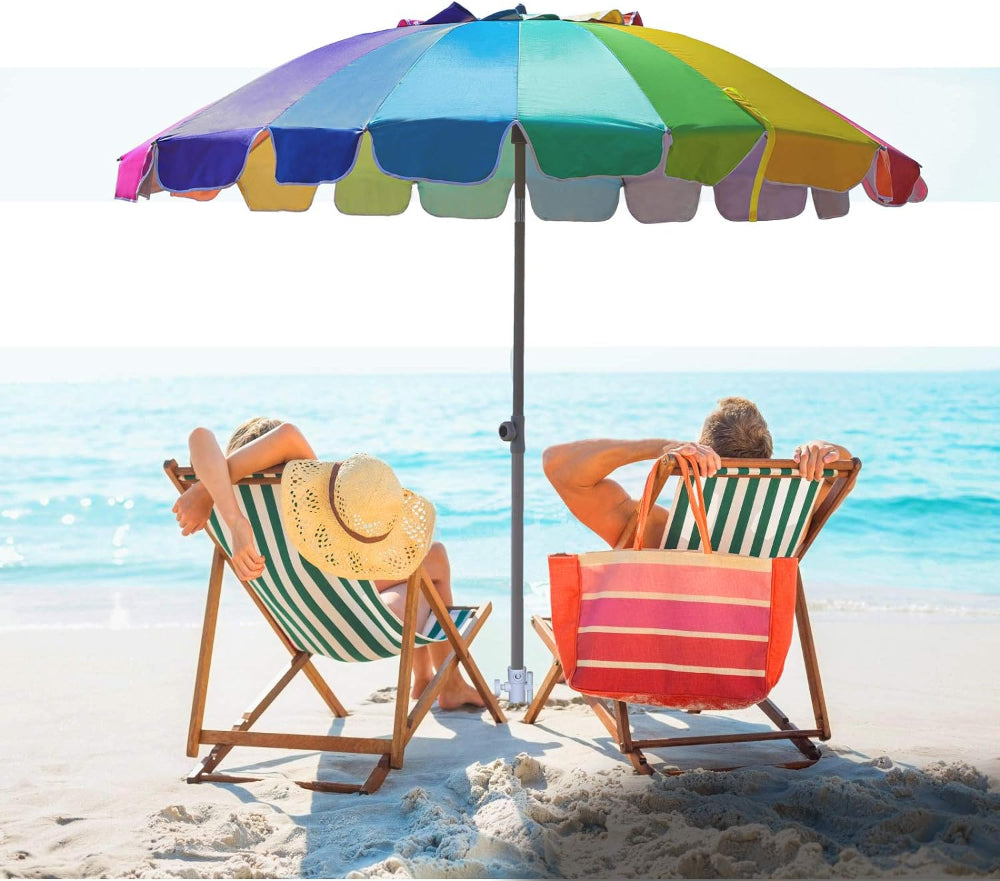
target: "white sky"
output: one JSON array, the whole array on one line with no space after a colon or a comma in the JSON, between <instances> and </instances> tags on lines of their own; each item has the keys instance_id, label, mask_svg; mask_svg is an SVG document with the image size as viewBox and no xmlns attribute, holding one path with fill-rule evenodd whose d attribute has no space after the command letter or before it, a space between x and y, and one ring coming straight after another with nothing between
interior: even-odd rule
<instances>
[{"instance_id":1,"label":"white sky","mask_svg":"<svg viewBox=\"0 0 1000 881\"><path fill-rule=\"evenodd\" d=\"M123 4L109 0L51 0L44 4L6 4L0 42L0 55L6 67L274 67L317 46L359 33L393 27L401 17L428 18L447 5L449 0L366 0L356 3L285 0L279 6L268 0L247 0L207 3L202 0L172 0L171 4ZM771 0L765 5L747 3L743 0L715 0L709 5L660 0L622 7L640 10L648 27L679 32L711 42L761 65L784 67L992 67L997 65L996 27L1000 13L994 0L951 0L947 3L911 4L906 8L862 0L840 0L836 6L792 0ZM575 0L539 0L539 5L527 4L529 13L580 14L593 9ZM471 1L463 4L479 17L516 4Z\"/></svg>"},{"instance_id":2,"label":"white sky","mask_svg":"<svg viewBox=\"0 0 1000 881\"><path fill-rule=\"evenodd\" d=\"M56 2L6 5L0 39L0 108L8 135L0 143L0 301L0 378L100 376L113 369L159 373L177 360L176 346L194 346L186 361L216 373L234 360L232 349L257 345L301 349L302 371L356 364L358 347L383 365L419 363L429 369L507 369L511 333L512 217L476 222L432 219L415 206L398 218L350 218L337 214L330 195L304 215L253 216L240 204L195 205L163 196L134 206L112 201L116 157L152 134L257 74L329 41L394 25L400 17L428 17L447 3L428 0L347 4L327 2L131 4ZM846 219L821 223L808 211L796 221L750 225L723 222L708 201L689 224L642 226L622 206L614 219L602 224L541 223L528 214L527 272L529 368L550 369L566 364L608 369L649 358L629 350L660 348L658 363L704 367L726 361L782 370L789 345L820 347L809 357L816 368L1000 367L999 340L989 303L995 296L995 234L1000 218L996 110L1000 93L999 6L992 0L941 4L904 15L887 3L806 4L781 0L766 5L720 0L711 4L640 3L645 24L705 39L777 72L923 161L932 199L894 211L857 199ZM570 14L588 11L575 2L551 2L528 11ZM501 4L467 3L482 16Z\"/></svg>"}]
</instances>

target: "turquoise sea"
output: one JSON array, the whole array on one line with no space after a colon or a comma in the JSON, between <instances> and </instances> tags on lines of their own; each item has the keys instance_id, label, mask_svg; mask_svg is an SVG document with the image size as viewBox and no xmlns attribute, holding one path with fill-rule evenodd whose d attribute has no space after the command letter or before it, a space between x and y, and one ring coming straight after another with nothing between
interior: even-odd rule
<instances>
[{"instance_id":1,"label":"turquoise sea","mask_svg":"<svg viewBox=\"0 0 1000 881\"><path fill-rule=\"evenodd\" d=\"M439 374L397 376L223 377L0 385L0 628L195 626L200 619L211 546L204 535L181 537L170 511L176 492L161 470L164 459L186 461L188 432L204 424L225 439L233 426L250 415L275 415L298 423L323 458L340 458L362 450L390 461L405 484L435 501L438 514L437 536L449 547L457 596L461 602L488 595L506 618L509 562L509 451L497 436L497 425L511 414L508 376ZM796 442L820 437L841 442L864 461L859 484L802 562L812 609L1000 615L1000 493L996 468L1000 452L1000 372L973 373L534 374L527 377L526 550L527 610L546 609L547 553L600 548L598 540L572 519L541 473L540 452L548 444L585 436L695 438L705 413L724 394L740 394L756 399L769 422L779 455L789 455ZM249 621L255 613L238 591L228 590L229 614ZM618 475L638 495L648 467L635 464Z\"/></svg>"}]
</instances>

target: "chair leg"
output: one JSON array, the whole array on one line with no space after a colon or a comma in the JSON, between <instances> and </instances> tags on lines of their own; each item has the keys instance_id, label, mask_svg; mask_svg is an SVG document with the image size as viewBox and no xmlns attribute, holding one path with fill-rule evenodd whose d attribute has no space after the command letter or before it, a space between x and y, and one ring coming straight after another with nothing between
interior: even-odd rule
<instances>
[{"instance_id":1,"label":"chair leg","mask_svg":"<svg viewBox=\"0 0 1000 881\"><path fill-rule=\"evenodd\" d=\"M621 701L614 701L614 716L619 748L624 755L630 760L636 773L644 775L654 775L654 770L648 763L643 753L633 742L628 715L627 703Z\"/></svg>"},{"instance_id":2,"label":"chair leg","mask_svg":"<svg viewBox=\"0 0 1000 881\"><path fill-rule=\"evenodd\" d=\"M555 685L563 673L550 620L534 615L531 620L532 626L552 655L553 662L528 709L523 721L529 724L534 724Z\"/></svg>"},{"instance_id":3,"label":"chair leg","mask_svg":"<svg viewBox=\"0 0 1000 881\"><path fill-rule=\"evenodd\" d=\"M187 741L187 756L192 757L197 756L207 697L207 690L213 652L225 559L224 555L217 546L212 559L206 604Z\"/></svg>"},{"instance_id":4,"label":"chair leg","mask_svg":"<svg viewBox=\"0 0 1000 881\"><path fill-rule=\"evenodd\" d=\"M304 674L324 701L335 717L344 718L350 714L329 687L311 661L302 668Z\"/></svg>"},{"instance_id":5,"label":"chair leg","mask_svg":"<svg viewBox=\"0 0 1000 881\"><path fill-rule=\"evenodd\" d=\"M782 731L794 731L799 730L778 707L769 698L757 704L757 705L774 724ZM813 761L819 760L821 754L817 746L806 737L790 737L789 739L804 756Z\"/></svg>"},{"instance_id":6,"label":"chair leg","mask_svg":"<svg viewBox=\"0 0 1000 881\"><path fill-rule=\"evenodd\" d=\"M269 687L265 689L251 708L243 713L240 721L232 727L233 731L248 731L251 727L276 698L284 688L305 665L309 660L310 654L301 650L292 658L288 667L280 672ZM216 744L208 755L188 778L188 782L197 782L191 778L196 778L212 772L233 748L232 744ZM199 726L199 741L201 732Z\"/></svg>"},{"instance_id":7,"label":"chair leg","mask_svg":"<svg viewBox=\"0 0 1000 881\"><path fill-rule=\"evenodd\" d=\"M472 640L491 613L492 609L492 603L486 603L477 609L476 624L469 632L467 637L463 639L451 620L450 614L446 614L447 621L451 623L455 638L459 640L462 648L461 654L457 658L458 662L465 669L477 691L483 699L486 706L496 724L505 724L507 720L494 693L487 683L478 665L469 651Z\"/></svg>"},{"instance_id":8,"label":"chair leg","mask_svg":"<svg viewBox=\"0 0 1000 881\"><path fill-rule=\"evenodd\" d=\"M402 767L405 747L408 737L408 719L409 697L416 633L416 618L418 607L421 567L409 577L407 584L402 645L399 661L399 665L391 758L391 767L397 769Z\"/></svg>"},{"instance_id":9,"label":"chair leg","mask_svg":"<svg viewBox=\"0 0 1000 881\"><path fill-rule=\"evenodd\" d=\"M534 724L563 672L560 661L555 658L535 695L523 719L526 724Z\"/></svg>"},{"instance_id":10,"label":"chair leg","mask_svg":"<svg viewBox=\"0 0 1000 881\"><path fill-rule=\"evenodd\" d=\"M506 723L507 719L500 706L495 694L489 687L478 665L469 652L469 641L462 640L463 653L458 657L458 661L467 673L477 691L483 699L486 706L496 724ZM489 615L491 611L491 603L480 608L477 620L483 622ZM459 633L455 628L456 635Z\"/></svg>"},{"instance_id":11,"label":"chair leg","mask_svg":"<svg viewBox=\"0 0 1000 881\"><path fill-rule=\"evenodd\" d=\"M829 722L818 662L801 575L800 571L797 576L797 590L795 614L806 673L814 714L816 726L821 732L820 740L825 741L830 739L832 733Z\"/></svg>"},{"instance_id":12,"label":"chair leg","mask_svg":"<svg viewBox=\"0 0 1000 881\"><path fill-rule=\"evenodd\" d=\"M620 743L621 739L617 719L614 708L609 709L608 705L610 701L606 699L595 697L590 695L582 694L583 699L588 705L611 736L615 739L616 743Z\"/></svg>"},{"instance_id":13,"label":"chair leg","mask_svg":"<svg viewBox=\"0 0 1000 881\"><path fill-rule=\"evenodd\" d=\"M437 620L452 646L458 662L464 667L478 692L483 699L495 722L501 724L507 721L496 698L468 650L472 640L492 610L491 602L479 607L476 622L467 639L463 639L456 627L447 608L426 572L420 568L420 586Z\"/></svg>"},{"instance_id":14,"label":"chair leg","mask_svg":"<svg viewBox=\"0 0 1000 881\"><path fill-rule=\"evenodd\" d=\"M488 617L491 610L491 603L478 608L475 623L467 630L464 638L454 625L446 609L446 619L456 636L454 641L449 637L452 649L410 713L408 724L407 741L413 736L418 726L435 701L438 693L443 686L445 678L462 659L455 649L456 640L470 663L478 673L478 668L468 652L469 647ZM507 722L493 692L485 691L485 682L479 674L482 685L478 690L497 724ZM448 633L448 626L443 623L442 628Z\"/></svg>"}]
</instances>

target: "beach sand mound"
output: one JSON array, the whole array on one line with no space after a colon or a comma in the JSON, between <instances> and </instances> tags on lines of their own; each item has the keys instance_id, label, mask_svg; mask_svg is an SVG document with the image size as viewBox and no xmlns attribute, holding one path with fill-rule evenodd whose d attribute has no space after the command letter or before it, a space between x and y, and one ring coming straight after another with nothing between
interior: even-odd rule
<instances>
[{"instance_id":1,"label":"beach sand mound","mask_svg":"<svg viewBox=\"0 0 1000 881\"><path fill-rule=\"evenodd\" d=\"M832 756L805 772L760 767L723 773L697 770L674 776L639 777L627 767L594 770L554 765L522 752L513 759L474 764L443 776L437 785L387 787L371 797L325 796L300 812L302 790L278 779L247 786L255 799L236 810L218 805L171 805L148 820L150 858L129 873L133 877L473 877L606 878L737 877L812 878L836 877L982 875L1000 873L1000 793L988 791L986 778L969 765L938 763L922 770L898 766L885 756L861 764Z\"/></svg>"}]
</instances>

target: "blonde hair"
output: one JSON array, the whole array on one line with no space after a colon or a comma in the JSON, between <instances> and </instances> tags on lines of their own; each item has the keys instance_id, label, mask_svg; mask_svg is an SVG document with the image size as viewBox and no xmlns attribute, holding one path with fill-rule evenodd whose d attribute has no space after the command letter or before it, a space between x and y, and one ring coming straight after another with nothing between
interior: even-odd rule
<instances>
[{"instance_id":1,"label":"blonde hair","mask_svg":"<svg viewBox=\"0 0 1000 881\"><path fill-rule=\"evenodd\" d=\"M767 459L772 457L773 441L766 422L756 405L746 398L731 396L719 400L717 408L708 415L702 428L700 443L710 446L723 458L744 458Z\"/></svg>"},{"instance_id":2,"label":"blonde hair","mask_svg":"<svg viewBox=\"0 0 1000 881\"><path fill-rule=\"evenodd\" d=\"M241 447L269 432L282 424L283 420L266 417L254 417L240 424L234 431L228 443L226 450L227 456Z\"/></svg>"}]
</instances>

